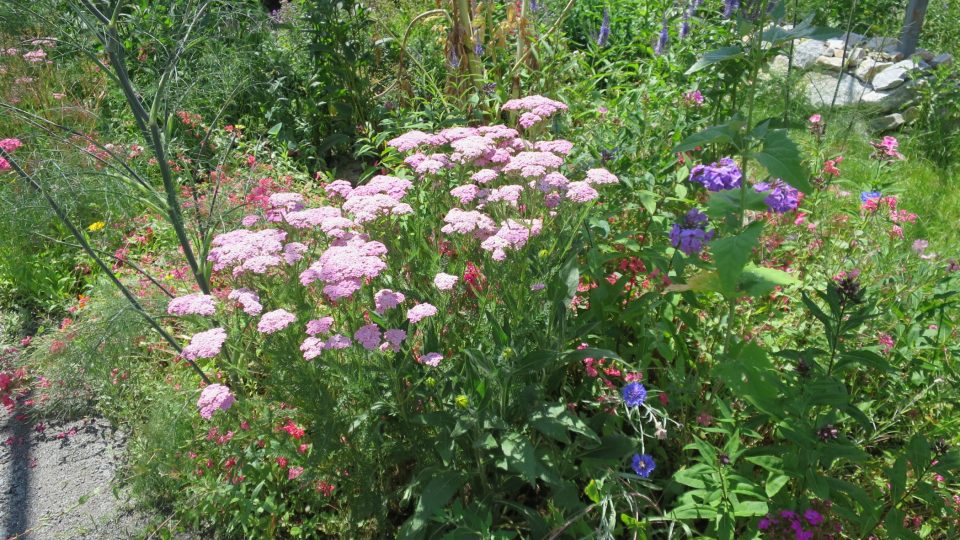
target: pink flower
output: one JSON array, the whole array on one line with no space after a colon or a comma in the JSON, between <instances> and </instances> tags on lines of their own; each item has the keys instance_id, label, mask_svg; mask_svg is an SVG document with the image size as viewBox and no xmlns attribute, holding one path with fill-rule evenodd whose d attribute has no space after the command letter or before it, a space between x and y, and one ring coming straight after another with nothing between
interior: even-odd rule
<instances>
[{"instance_id":1,"label":"pink flower","mask_svg":"<svg viewBox=\"0 0 960 540\"><path fill-rule=\"evenodd\" d=\"M573 143L566 140L558 139L560 140L546 141L542 141L536 142L534 146L537 150L559 154L568 155L571 151L573 147Z\"/></svg>"},{"instance_id":2,"label":"pink flower","mask_svg":"<svg viewBox=\"0 0 960 540\"><path fill-rule=\"evenodd\" d=\"M337 334L332 336L327 340L325 344L325 348L335 350L344 349L350 346L353 342L349 338L341 334Z\"/></svg>"},{"instance_id":3,"label":"pink flower","mask_svg":"<svg viewBox=\"0 0 960 540\"><path fill-rule=\"evenodd\" d=\"M200 415L203 419L210 420L214 412L218 410L228 410L236 400L228 387L218 384L211 384L203 389L197 403Z\"/></svg>"},{"instance_id":4,"label":"pink flower","mask_svg":"<svg viewBox=\"0 0 960 540\"><path fill-rule=\"evenodd\" d=\"M241 224L245 227L250 227L256 224L260 220L260 216L253 214L242 217Z\"/></svg>"},{"instance_id":5,"label":"pink flower","mask_svg":"<svg viewBox=\"0 0 960 540\"><path fill-rule=\"evenodd\" d=\"M461 204L466 204L476 199L480 190L476 185L470 184L466 184L452 189L450 192L451 196L458 198Z\"/></svg>"},{"instance_id":6,"label":"pink flower","mask_svg":"<svg viewBox=\"0 0 960 540\"><path fill-rule=\"evenodd\" d=\"M216 310L215 297L200 293L196 293L172 299L168 304L167 313L173 315L202 315L207 316L214 315Z\"/></svg>"},{"instance_id":7,"label":"pink flower","mask_svg":"<svg viewBox=\"0 0 960 540\"><path fill-rule=\"evenodd\" d=\"M398 215L409 214L413 212L412 207L408 204L400 202L388 195L382 194L374 194L376 195L354 197L352 196L343 204L343 210L351 213L356 223L360 224L372 221L381 216L390 215Z\"/></svg>"},{"instance_id":8,"label":"pink flower","mask_svg":"<svg viewBox=\"0 0 960 540\"><path fill-rule=\"evenodd\" d=\"M16 138L8 138L0 140L0 147L4 152L11 153L15 151L22 146L22 141Z\"/></svg>"},{"instance_id":9,"label":"pink flower","mask_svg":"<svg viewBox=\"0 0 960 540\"><path fill-rule=\"evenodd\" d=\"M43 49L39 48L37 50L29 52L23 54L23 58L29 62L34 63L39 63L44 61L47 56L46 52Z\"/></svg>"},{"instance_id":10,"label":"pink flower","mask_svg":"<svg viewBox=\"0 0 960 540\"><path fill-rule=\"evenodd\" d=\"M306 325L306 334L313 336L329 333L331 327L334 321L333 317L327 316L319 319L308 321Z\"/></svg>"},{"instance_id":11,"label":"pink flower","mask_svg":"<svg viewBox=\"0 0 960 540\"><path fill-rule=\"evenodd\" d=\"M595 185L606 184L614 184L619 183L618 177L614 175L607 170L602 168L595 168L587 171L585 181L586 183Z\"/></svg>"},{"instance_id":12,"label":"pink flower","mask_svg":"<svg viewBox=\"0 0 960 540\"><path fill-rule=\"evenodd\" d=\"M451 208L444 218L445 225L441 229L442 233L449 234L457 233L462 234L470 234L479 239L484 239L496 232L496 223L488 216L478 211L467 211L457 208Z\"/></svg>"},{"instance_id":13,"label":"pink flower","mask_svg":"<svg viewBox=\"0 0 960 540\"><path fill-rule=\"evenodd\" d=\"M488 197L488 202L493 202L504 201L512 205L516 206L523 192L523 186L517 185L504 185L491 191Z\"/></svg>"},{"instance_id":14,"label":"pink flower","mask_svg":"<svg viewBox=\"0 0 960 540\"><path fill-rule=\"evenodd\" d=\"M288 480L293 480L300 476L304 472L304 468L300 466L296 466L288 468Z\"/></svg>"},{"instance_id":15,"label":"pink flower","mask_svg":"<svg viewBox=\"0 0 960 540\"><path fill-rule=\"evenodd\" d=\"M227 332L222 328L215 328L210 330L198 333L192 337L189 345L183 349L182 355L189 360L195 360L199 358L211 358L219 354L223 344L227 338Z\"/></svg>"},{"instance_id":16,"label":"pink flower","mask_svg":"<svg viewBox=\"0 0 960 540\"><path fill-rule=\"evenodd\" d=\"M441 354L435 352L431 352L423 355L417 360L418 362L426 365L432 367L437 367L443 358Z\"/></svg>"},{"instance_id":17,"label":"pink flower","mask_svg":"<svg viewBox=\"0 0 960 540\"><path fill-rule=\"evenodd\" d=\"M345 198L351 194L353 190L352 184L345 180L335 180L324 187L324 189L328 195L334 196L338 196Z\"/></svg>"},{"instance_id":18,"label":"pink flower","mask_svg":"<svg viewBox=\"0 0 960 540\"><path fill-rule=\"evenodd\" d=\"M0 156L0 171L10 170L12 167L8 161L4 158Z\"/></svg>"},{"instance_id":19,"label":"pink flower","mask_svg":"<svg viewBox=\"0 0 960 540\"><path fill-rule=\"evenodd\" d=\"M878 335L878 342L881 344L883 353L888 355L893 348L895 344L894 340L892 338L889 334L880 332Z\"/></svg>"},{"instance_id":20,"label":"pink flower","mask_svg":"<svg viewBox=\"0 0 960 540\"><path fill-rule=\"evenodd\" d=\"M378 175L372 178L365 184L357 187L344 197L348 199L356 197L383 194L392 198L398 200L405 196L408 190L412 187L412 183L408 180L392 176Z\"/></svg>"},{"instance_id":21,"label":"pink flower","mask_svg":"<svg viewBox=\"0 0 960 540\"><path fill-rule=\"evenodd\" d=\"M382 289L375 294L374 298L377 313L382 314L388 310L395 308L401 303L405 301L405 296L403 293L397 292L387 289Z\"/></svg>"},{"instance_id":22,"label":"pink flower","mask_svg":"<svg viewBox=\"0 0 960 540\"><path fill-rule=\"evenodd\" d=\"M813 114L808 119L811 124L819 124L822 120L822 116L819 114Z\"/></svg>"},{"instance_id":23,"label":"pink flower","mask_svg":"<svg viewBox=\"0 0 960 540\"><path fill-rule=\"evenodd\" d=\"M379 347L381 339L381 332L379 326L375 324L368 324L357 330L354 335L354 339L362 345L366 350L375 350Z\"/></svg>"},{"instance_id":24,"label":"pink flower","mask_svg":"<svg viewBox=\"0 0 960 540\"><path fill-rule=\"evenodd\" d=\"M256 329L261 333L270 334L274 333L285 328L295 321L295 315L283 309L278 309L264 314L261 318Z\"/></svg>"},{"instance_id":25,"label":"pink flower","mask_svg":"<svg viewBox=\"0 0 960 540\"><path fill-rule=\"evenodd\" d=\"M386 341L380 348L388 349L399 352L401 343L406 339L407 333L401 329L390 329L383 333Z\"/></svg>"},{"instance_id":26,"label":"pink flower","mask_svg":"<svg viewBox=\"0 0 960 540\"><path fill-rule=\"evenodd\" d=\"M287 264L292 265L303 259L303 255L308 249L306 245L298 242L292 242L285 245L283 251L283 258Z\"/></svg>"},{"instance_id":27,"label":"pink flower","mask_svg":"<svg viewBox=\"0 0 960 540\"><path fill-rule=\"evenodd\" d=\"M490 169L481 169L473 174L471 177L472 180L480 184L484 184L492 181L496 179L499 175L497 171Z\"/></svg>"},{"instance_id":28,"label":"pink flower","mask_svg":"<svg viewBox=\"0 0 960 540\"><path fill-rule=\"evenodd\" d=\"M434 279L434 284L439 290L446 291L452 290L459 278L457 276L444 273L438 273Z\"/></svg>"},{"instance_id":29,"label":"pink flower","mask_svg":"<svg viewBox=\"0 0 960 540\"><path fill-rule=\"evenodd\" d=\"M242 307L243 311L248 315L253 316L259 315L262 311L262 306L259 301L260 299L258 295L252 290L245 288L233 289L228 295L228 299L238 302Z\"/></svg>"},{"instance_id":30,"label":"pink flower","mask_svg":"<svg viewBox=\"0 0 960 540\"><path fill-rule=\"evenodd\" d=\"M428 303L420 303L408 310L407 317L411 324L415 324L426 318L436 315L438 311L436 307Z\"/></svg>"},{"instance_id":31,"label":"pink flower","mask_svg":"<svg viewBox=\"0 0 960 540\"><path fill-rule=\"evenodd\" d=\"M305 360L312 360L318 356L327 348L326 341L315 337L309 337L304 340L300 347L300 350L303 354Z\"/></svg>"},{"instance_id":32,"label":"pink flower","mask_svg":"<svg viewBox=\"0 0 960 540\"><path fill-rule=\"evenodd\" d=\"M387 142L387 145L393 147L402 152L408 151L428 142L431 137L429 134L416 130L412 130Z\"/></svg>"},{"instance_id":33,"label":"pink flower","mask_svg":"<svg viewBox=\"0 0 960 540\"><path fill-rule=\"evenodd\" d=\"M522 115L520 123L524 127L528 127L558 112L566 111L568 107L564 103L557 101L538 95L532 95L517 99L512 99L503 104L501 109L511 111L527 111L530 113L528 122L525 123Z\"/></svg>"},{"instance_id":34,"label":"pink flower","mask_svg":"<svg viewBox=\"0 0 960 540\"><path fill-rule=\"evenodd\" d=\"M586 182L582 181L578 182L571 182L566 193L566 197L570 200L579 203L584 203L596 199L600 194Z\"/></svg>"}]
</instances>

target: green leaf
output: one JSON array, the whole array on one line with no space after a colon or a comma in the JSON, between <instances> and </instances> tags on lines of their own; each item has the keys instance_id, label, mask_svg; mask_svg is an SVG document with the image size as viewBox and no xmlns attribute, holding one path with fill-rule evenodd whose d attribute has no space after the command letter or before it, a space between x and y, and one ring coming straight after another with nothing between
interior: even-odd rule
<instances>
[{"instance_id":1,"label":"green leaf","mask_svg":"<svg viewBox=\"0 0 960 540\"><path fill-rule=\"evenodd\" d=\"M739 216L741 203L741 194L740 190L723 190L715 192L711 192L707 204L707 213L709 217L718 220L725 220L733 216ZM764 210L766 206L763 201L767 197L767 193L759 193L751 188L745 191L744 210Z\"/></svg>"},{"instance_id":2,"label":"green leaf","mask_svg":"<svg viewBox=\"0 0 960 540\"><path fill-rule=\"evenodd\" d=\"M713 241L710 249L715 259L722 291L728 298L735 295L738 283L745 266L750 259L753 249L756 245L763 228L763 222L752 223L739 234Z\"/></svg>"},{"instance_id":3,"label":"green leaf","mask_svg":"<svg viewBox=\"0 0 960 540\"><path fill-rule=\"evenodd\" d=\"M599 491L598 486L595 480L591 479L590 481L584 490L585 495L594 503L597 504L600 502L600 495Z\"/></svg>"},{"instance_id":4,"label":"green leaf","mask_svg":"<svg viewBox=\"0 0 960 540\"><path fill-rule=\"evenodd\" d=\"M734 515L740 517L762 516L767 514L769 510L766 502L762 501L737 501L734 505Z\"/></svg>"},{"instance_id":5,"label":"green leaf","mask_svg":"<svg viewBox=\"0 0 960 540\"><path fill-rule=\"evenodd\" d=\"M716 509L710 506L702 504L688 504L679 507L669 512L668 515L672 520L695 519L711 519L716 517L717 513Z\"/></svg>"},{"instance_id":6,"label":"green leaf","mask_svg":"<svg viewBox=\"0 0 960 540\"><path fill-rule=\"evenodd\" d=\"M271 136L273 137L277 136L282 128L282 122L276 124L270 128L269 129L267 133Z\"/></svg>"},{"instance_id":7,"label":"green leaf","mask_svg":"<svg viewBox=\"0 0 960 540\"><path fill-rule=\"evenodd\" d=\"M792 275L777 269L756 266L751 263L744 268L739 285L740 290L754 297L758 297L768 294L777 286L784 286L796 284L800 282Z\"/></svg>"},{"instance_id":8,"label":"green leaf","mask_svg":"<svg viewBox=\"0 0 960 540\"><path fill-rule=\"evenodd\" d=\"M674 147L673 152L684 152L692 150L698 147L702 147L708 144L719 143L724 143L731 144L735 141L729 124L722 124L724 125L712 126L691 135L686 138L678 145Z\"/></svg>"},{"instance_id":9,"label":"green leaf","mask_svg":"<svg viewBox=\"0 0 960 540\"><path fill-rule=\"evenodd\" d=\"M466 481L466 475L457 471L446 470L436 473L423 490L413 515L404 524L399 533L399 538L418 538L422 537L429 519L447 503L453 497Z\"/></svg>"},{"instance_id":10,"label":"green leaf","mask_svg":"<svg viewBox=\"0 0 960 540\"><path fill-rule=\"evenodd\" d=\"M765 484L765 492L768 497L772 498L789 482L790 478L785 475L778 475L771 472Z\"/></svg>"},{"instance_id":11,"label":"green leaf","mask_svg":"<svg viewBox=\"0 0 960 540\"><path fill-rule=\"evenodd\" d=\"M880 355L871 351L863 350L849 351L840 354L839 359L835 367L838 371L852 365L859 364L886 372L892 371L891 365Z\"/></svg>"},{"instance_id":12,"label":"green leaf","mask_svg":"<svg viewBox=\"0 0 960 540\"><path fill-rule=\"evenodd\" d=\"M740 45L734 45L715 49L706 53L684 73L690 75L711 65L726 61L727 60L740 57L744 54L744 48Z\"/></svg>"},{"instance_id":13,"label":"green leaf","mask_svg":"<svg viewBox=\"0 0 960 540\"><path fill-rule=\"evenodd\" d=\"M501 444L501 448L507 460L508 469L518 472L525 481L532 485L535 483L537 477L544 472L543 468L536 455L535 448L526 437L517 433L509 433Z\"/></svg>"},{"instance_id":14,"label":"green leaf","mask_svg":"<svg viewBox=\"0 0 960 540\"><path fill-rule=\"evenodd\" d=\"M808 180L808 173L802 163L800 151L797 145L790 139L785 130L771 130L764 136L762 150L758 152L751 152L747 155L756 160L768 170L771 176L781 179L806 194L810 194L813 189Z\"/></svg>"}]
</instances>

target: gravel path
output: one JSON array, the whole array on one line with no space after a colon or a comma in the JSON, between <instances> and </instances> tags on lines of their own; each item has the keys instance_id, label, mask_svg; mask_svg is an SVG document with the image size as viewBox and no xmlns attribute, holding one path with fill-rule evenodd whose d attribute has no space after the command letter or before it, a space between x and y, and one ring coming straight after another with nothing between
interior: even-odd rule
<instances>
[{"instance_id":1,"label":"gravel path","mask_svg":"<svg viewBox=\"0 0 960 540\"><path fill-rule=\"evenodd\" d=\"M114 494L113 480L122 458L125 441L123 435L113 430L107 421L100 419L88 419L60 425L38 425L31 421L19 421L14 417L0 414L0 465L0 539L95 539L99 540L126 539L138 537L150 521L146 515L133 509L120 490L119 497Z\"/></svg>"}]
</instances>

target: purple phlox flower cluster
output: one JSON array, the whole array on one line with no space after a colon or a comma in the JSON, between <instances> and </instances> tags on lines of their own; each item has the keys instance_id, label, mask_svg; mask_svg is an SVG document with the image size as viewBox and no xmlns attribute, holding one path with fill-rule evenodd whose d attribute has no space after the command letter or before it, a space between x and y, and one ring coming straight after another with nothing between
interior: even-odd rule
<instances>
[{"instance_id":1,"label":"purple phlox flower cluster","mask_svg":"<svg viewBox=\"0 0 960 540\"><path fill-rule=\"evenodd\" d=\"M664 53L669 42L669 28L667 20L664 18L661 29L654 45L654 54L658 56L662 55Z\"/></svg>"},{"instance_id":2,"label":"purple phlox flower cluster","mask_svg":"<svg viewBox=\"0 0 960 540\"><path fill-rule=\"evenodd\" d=\"M374 324L368 324L357 330L354 335L354 340L360 344L364 349L371 350L375 350L379 348L381 341L381 331L378 325Z\"/></svg>"},{"instance_id":3,"label":"purple phlox flower cluster","mask_svg":"<svg viewBox=\"0 0 960 540\"><path fill-rule=\"evenodd\" d=\"M334 321L333 317L326 316L319 319L314 319L307 322L306 327L306 333L311 336L329 333Z\"/></svg>"},{"instance_id":4,"label":"purple phlox flower cluster","mask_svg":"<svg viewBox=\"0 0 960 540\"><path fill-rule=\"evenodd\" d=\"M546 141L539 141L534 144L534 149L541 151L564 155L569 155L573 147L573 143L569 141L561 139Z\"/></svg>"},{"instance_id":5,"label":"purple phlox flower cluster","mask_svg":"<svg viewBox=\"0 0 960 540\"><path fill-rule=\"evenodd\" d=\"M423 355L416 360L420 363L432 367L437 367L443 359L443 357L441 354L434 352L430 352Z\"/></svg>"},{"instance_id":6,"label":"purple phlox flower cluster","mask_svg":"<svg viewBox=\"0 0 960 540\"><path fill-rule=\"evenodd\" d=\"M266 229L254 232L246 229L240 229L218 235L211 242L212 247L208 255L208 260L214 263L213 270L217 271L233 266L233 275L237 276L244 272L249 271L256 273L263 273L267 267L277 265L281 262L277 255L282 251L282 243L286 236L286 232L276 229Z\"/></svg>"},{"instance_id":7,"label":"purple phlox flower cluster","mask_svg":"<svg viewBox=\"0 0 960 540\"><path fill-rule=\"evenodd\" d=\"M759 193L769 192L769 195L763 200L770 210L776 213L786 213L797 209L800 201L800 191L779 179L771 183L762 182L754 185L755 191Z\"/></svg>"},{"instance_id":8,"label":"purple phlox flower cluster","mask_svg":"<svg viewBox=\"0 0 960 540\"><path fill-rule=\"evenodd\" d=\"M569 200L578 203L585 203L594 200L600 195L587 181L577 181L575 182L570 182L567 187L566 196Z\"/></svg>"},{"instance_id":9,"label":"purple phlox flower cluster","mask_svg":"<svg viewBox=\"0 0 960 540\"><path fill-rule=\"evenodd\" d=\"M168 314L175 315L202 315L209 316L214 314L216 310L216 302L214 297L200 293L196 293L172 299L169 303L167 310Z\"/></svg>"},{"instance_id":10,"label":"purple phlox flower cluster","mask_svg":"<svg viewBox=\"0 0 960 540\"><path fill-rule=\"evenodd\" d=\"M597 39L597 46L603 47L607 45L609 41L610 31L610 16L608 8L604 8L601 24Z\"/></svg>"},{"instance_id":11,"label":"purple phlox flower cluster","mask_svg":"<svg viewBox=\"0 0 960 540\"><path fill-rule=\"evenodd\" d=\"M496 233L497 229L496 224L490 217L483 213L478 211L467 211L457 208L451 208L444 218L445 225L440 230L446 234L470 234L479 239L483 240Z\"/></svg>"},{"instance_id":12,"label":"purple phlox flower cluster","mask_svg":"<svg viewBox=\"0 0 960 540\"><path fill-rule=\"evenodd\" d=\"M448 291L453 289L459 278L457 276L440 272L436 275L433 281L437 289L444 291Z\"/></svg>"},{"instance_id":13,"label":"purple phlox flower cluster","mask_svg":"<svg viewBox=\"0 0 960 540\"><path fill-rule=\"evenodd\" d=\"M436 307L428 303L420 303L409 309L407 313L407 317L411 324L415 324L426 318L436 315L438 311Z\"/></svg>"},{"instance_id":14,"label":"purple phlox flower cluster","mask_svg":"<svg viewBox=\"0 0 960 540\"><path fill-rule=\"evenodd\" d=\"M243 311L248 315L254 316L259 315L262 311L262 307L259 296L253 291L247 288L239 288L231 291L228 295L228 299L236 302L240 304Z\"/></svg>"},{"instance_id":15,"label":"purple phlox flower cluster","mask_svg":"<svg viewBox=\"0 0 960 540\"><path fill-rule=\"evenodd\" d=\"M627 407L638 407L645 402L647 395L647 391L643 384L636 382L631 382L622 388L622 394L623 400Z\"/></svg>"},{"instance_id":16,"label":"purple phlox flower cluster","mask_svg":"<svg viewBox=\"0 0 960 540\"><path fill-rule=\"evenodd\" d=\"M681 223L674 223L671 229L670 234L671 244L687 255L694 255L700 252L703 248L705 243L712 239L714 235L714 230L706 231L705 228L709 220L705 214L694 208L688 211Z\"/></svg>"},{"instance_id":17,"label":"purple phlox flower cluster","mask_svg":"<svg viewBox=\"0 0 960 540\"><path fill-rule=\"evenodd\" d=\"M758 523L758 529L764 533L767 537L797 540L811 540L815 538L821 538L829 540L837 539L842 529L841 524L832 520L828 520L818 509L809 508L801 514L790 510L782 510L776 513L765 516ZM829 502L818 503L824 510L829 509Z\"/></svg>"},{"instance_id":18,"label":"purple phlox flower cluster","mask_svg":"<svg viewBox=\"0 0 960 540\"><path fill-rule=\"evenodd\" d=\"M218 354L227 338L227 332L222 328L215 328L210 330L198 333L192 336L190 343L183 349L182 356L190 360L194 360L202 358L212 358Z\"/></svg>"},{"instance_id":19,"label":"purple phlox flower cluster","mask_svg":"<svg viewBox=\"0 0 960 540\"><path fill-rule=\"evenodd\" d=\"M656 466L652 456L645 454L634 454L632 461L632 468L637 475L643 478L648 478Z\"/></svg>"},{"instance_id":20,"label":"purple phlox flower cluster","mask_svg":"<svg viewBox=\"0 0 960 540\"><path fill-rule=\"evenodd\" d=\"M554 115L555 113L565 111L568 109L567 105L561 102L550 99L540 95L532 95L521 98L508 100L502 107L502 110L515 111L525 111L521 116L519 122L522 127L528 128Z\"/></svg>"},{"instance_id":21,"label":"purple phlox flower cluster","mask_svg":"<svg viewBox=\"0 0 960 540\"><path fill-rule=\"evenodd\" d=\"M481 248L491 253L492 258L496 261L503 261L506 257L506 250L518 250L525 246L529 238L540 233L542 229L542 220L538 219L516 221L512 219L507 219L495 234L481 242Z\"/></svg>"},{"instance_id":22,"label":"purple phlox flower cluster","mask_svg":"<svg viewBox=\"0 0 960 540\"><path fill-rule=\"evenodd\" d=\"M690 181L702 184L706 189L713 192L731 189L739 187L742 177L741 171L734 161L730 157L725 157L716 162L709 165L700 164L693 167L690 176Z\"/></svg>"},{"instance_id":23,"label":"purple phlox flower cluster","mask_svg":"<svg viewBox=\"0 0 960 540\"><path fill-rule=\"evenodd\" d=\"M277 309L263 314L257 326L257 330L262 333L271 334L281 330L293 323L296 319L295 315L283 309Z\"/></svg>"},{"instance_id":24,"label":"purple phlox flower cluster","mask_svg":"<svg viewBox=\"0 0 960 540\"><path fill-rule=\"evenodd\" d=\"M206 420L210 420L213 414L218 410L228 410L236 400L228 387L220 384L212 384L207 386L203 389L197 402L197 406L201 417Z\"/></svg>"},{"instance_id":25,"label":"purple phlox flower cluster","mask_svg":"<svg viewBox=\"0 0 960 540\"><path fill-rule=\"evenodd\" d=\"M365 278L374 279L388 266L380 257L386 253L387 249L382 243L368 240L363 235L356 235L349 238L336 240L325 250L320 259L300 274L300 282L305 286L317 280L325 282L324 293L333 300L349 297L360 288Z\"/></svg>"},{"instance_id":26,"label":"purple phlox flower cluster","mask_svg":"<svg viewBox=\"0 0 960 540\"><path fill-rule=\"evenodd\" d=\"M383 289L374 294L375 307L375 311L381 315L388 310L395 308L400 304L404 302L406 298L404 294L387 289Z\"/></svg>"},{"instance_id":27,"label":"purple phlox flower cluster","mask_svg":"<svg viewBox=\"0 0 960 540\"><path fill-rule=\"evenodd\" d=\"M612 184L620 183L617 176L611 173L607 169L601 168L594 168L587 171L584 182L595 185Z\"/></svg>"}]
</instances>

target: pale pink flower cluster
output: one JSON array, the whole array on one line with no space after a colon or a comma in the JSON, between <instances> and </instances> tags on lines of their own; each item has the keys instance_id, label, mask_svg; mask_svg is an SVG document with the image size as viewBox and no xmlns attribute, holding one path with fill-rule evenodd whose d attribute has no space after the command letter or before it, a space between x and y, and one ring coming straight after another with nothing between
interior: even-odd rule
<instances>
[{"instance_id":1,"label":"pale pink flower cluster","mask_svg":"<svg viewBox=\"0 0 960 540\"><path fill-rule=\"evenodd\" d=\"M320 259L300 274L300 282L305 286L317 280L324 282L323 292L334 301L348 297L361 288L364 279L374 279L386 268L386 264L380 257L388 252L385 245L379 242L371 241L361 235L355 235L348 238L336 240L325 250Z\"/></svg>"},{"instance_id":2,"label":"pale pink flower cluster","mask_svg":"<svg viewBox=\"0 0 960 540\"><path fill-rule=\"evenodd\" d=\"M209 316L214 314L216 310L216 303L214 297L200 293L196 293L172 299L168 304L167 313L173 315L200 315Z\"/></svg>"},{"instance_id":3,"label":"pale pink flower cluster","mask_svg":"<svg viewBox=\"0 0 960 540\"><path fill-rule=\"evenodd\" d=\"M218 354L227 338L227 332L222 328L215 328L210 330L198 333L193 336L188 346L183 349L182 356L190 360L194 360L202 358L212 358Z\"/></svg>"},{"instance_id":4,"label":"pale pink flower cluster","mask_svg":"<svg viewBox=\"0 0 960 540\"><path fill-rule=\"evenodd\" d=\"M508 218L494 235L484 240L481 244L481 248L491 253L492 258L497 261L506 260L506 250L518 250L525 246L529 238L540 233L542 228L542 223L540 219L516 221Z\"/></svg>"},{"instance_id":5,"label":"pale pink flower cluster","mask_svg":"<svg viewBox=\"0 0 960 540\"><path fill-rule=\"evenodd\" d=\"M566 111L568 108L566 104L538 95L534 95L516 99L511 99L504 104L500 109L512 111L526 111L520 116L519 123L523 128L528 128L552 116L556 113L562 111Z\"/></svg>"},{"instance_id":6,"label":"pale pink flower cluster","mask_svg":"<svg viewBox=\"0 0 960 540\"><path fill-rule=\"evenodd\" d=\"M268 200L269 204L269 208L266 215L269 222L279 222L283 220L286 213L302 210L304 207L304 199L302 194L291 192L284 192L282 193L276 193L271 195Z\"/></svg>"},{"instance_id":7,"label":"pale pink flower cluster","mask_svg":"<svg viewBox=\"0 0 960 540\"><path fill-rule=\"evenodd\" d=\"M382 194L374 194L374 195L349 198L343 205L343 210L352 214L356 223L360 224L373 221L379 217L389 215L398 215L409 214L413 212L412 208L409 204L403 203L388 195Z\"/></svg>"},{"instance_id":8,"label":"pale pink flower cluster","mask_svg":"<svg viewBox=\"0 0 960 540\"><path fill-rule=\"evenodd\" d=\"M329 316L326 316L319 319L309 320L306 326L306 333L311 336L330 333L329 332L334 322L333 318Z\"/></svg>"},{"instance_id":9,"label":"pale pink flower cluster","mask_svg":"<svg viewBox=\"0 0 960 540\"><path fill-rule=\"evenodd\" d=\"M283 247L282 243L286 236L286 232L275 229L266 229L254 232L246 229L240 229L215 236L207 259L214 263L213 268L216 271L232 267L234 277L248 271L260 274L266 272L267 268L281 264L279 254Z\"/></svg>"},{"instance_id":10,"label":"pale pink flower cluster","mask_svg":"<svg viewBox=\"0 0 960 540\"><path fill-rule=\"evenodd\" d=\"M4 139L0 139L0 147L4 152L11 153L15 151L22 146L22 141L16 138L6 138Z\"/></svg>"},{"instance_id":11,"label":"pale pink flower cluster","mask_svg":"<svg viewBox=\"0 0 960 540\"><path fill-rule=\"evenodd\" d=\"M591 201L597 198L599 194L587 181L579 181L577 182L571 182L568 186L566 193L566 197L570 200L577 203L583 203Z\"/></svg>"},{"instance_id":12,"label":"pale pink flower cluster","mask_svg":"<svg viewBox=\"0 0 960 540\"><path fill-rule=\"evenodd\" d=\"M496 233L497 228L495 221L485 214L475 210L471 211L467 211L457 208L451 208L444 218L445 225L440 230L446 234L470 234L479 239L484 239Z\"/></svg>"},{"instance_id":13,"label":"pale pink flower cluster","mask_svg":"<svg viewBox=\"0 0 960 540\"><path fill-rule=\"evenodd\" d=\"M228 295L228 299L239 303L242 309L247 315L254 316L259 315L262 311L262 307L259 296L253 291L247 288L239 288L231 291Z\"/></svg>"},{"instance_id":14,"label":"pale pink flower cluster","mask_svg":"<svg viewBox=\"0 0 960 540\"><path fill-rule=\"evenodd\" d=\"M228 410L236 400L228 387L220 384L212 384L205 387L202 391L197 403L200 416L206 420L210 420L213 414L218 410Z\"/></svg>"},{"instance_id":15,"label":"pale pink flower cluster","mask_svg":"<svg viewBox=\"0 0 960 540\"><path fill-rule=\"evenodd\" d=\"M379 348L381 341L381 332L379 326L376 324L369 324L364 326L363 326L355 332L353 338L357 342L365 349L370 350L376 350Z\"/></svg>"},{"instance_id":16,"label":"pale pink flower cluster","mask_svg":"<svg viewBox=\"0 0 960 540\"><path fill-rule=\"evenodd\" d=\"M459 279L458 276L444 273L437 273L434 279L434 284L440 291L448 291L453 289Z\"/></svg>"},{"instance_id":17,"label":"pale pink flower cluster","mask_svg":"<svg viewBox=\"0 0 960 540\"><path fill-rule=\"evenodd\" d=\"M422 303L416 305L408 310L407 317L411 324L415 324L426 318L432 317L438 313L438 311L436 307L428 303Z\"/></svg>"},{"instance_id":18,"label":"pale pink flower cluster","mask_svg":"<svg viewBox=\"0 0 960 540\"><path fill-rule=\"evenodd\" d=\"M41 47L36 50L32 51L23 54L23 58L27 61L31 63L40 63L46 61L47 54Z\"/></svg>"},{"instance_id":19,"label":"pale pink flower cluster","mask_svg":"<svg viewBox=\"0 0 960 540\"><path fill-rule=\"evenodd\" d=\"M397 292L387 289L383 289L374 294L375 308L377 313L382 315L387 311L396 307L405 301L405 296L403 293Z\"/></svg>"},{"instance_id":20,"label":"pale pink flower cluster","mask_svg":"<svg viewBox=\"0 0 960 540\"><path fill-rule=\"evenodd\" d=\"M307 338L302 342L300 349L303 354L305 360L311 360L317 357L325 350L341 350L349 347L353 344L350 338L341 334L335 334L324 340L324 339L313 336Z\"/></svg>"},{"instance_id":21,"label":"pale pink flower cluster","mask_svg":"<svg viewBox=\"0 0 960 540\"><path fill-rule=\"evenodd\" d=\"M417 359L418 362L431 367L437 367L443 359L443 356L440 354L435 352L431 352L423 355Z\"/></svg>"},{"instance_id":22,"label":"pale pink flower cluster","mask_svg":"<svg viewBox=\"0 0 960 540\"><path fill-rule=\"evenodd\" d=\"M271 334L281 330L293 323L296 319L295 315L283 309L279 309L263 314L258 324L257 328L260 333Z\"/></svg>"}]
</instances>

